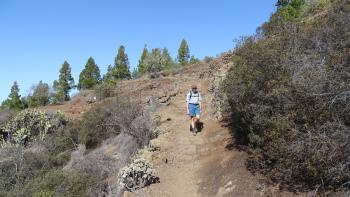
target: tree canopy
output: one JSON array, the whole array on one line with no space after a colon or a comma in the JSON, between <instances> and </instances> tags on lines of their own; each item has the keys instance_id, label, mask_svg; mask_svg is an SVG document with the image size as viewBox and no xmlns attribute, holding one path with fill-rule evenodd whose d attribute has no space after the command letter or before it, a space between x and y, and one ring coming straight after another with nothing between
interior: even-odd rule
<instances>
[{"instance_id":1,"label":"tree canopy","mask_svg":"<svg viewBox=\"0 0 350 197\"><path fill-rule=\"evenodd\" d=\"M101 82L101 76L99 67L96 64L93 58L91 57L90 57L87 62L84 69L82 71L79 76L79 80L78 87L79 90L84 89L90 89Z\"/></svg>"},{"instance_id":2,"label":"tree canopy","mask_svg":"<svg viewBox=\"0 0 350 197\"><path fill-rule=\"evenodd\" d=\"M55 97L56 100L61 102L64 101L68 101L70 98L69 94L70 90L74 88L74 79L71 73L71 68L68 62L66 61L65 61L62 66L60 70L59 79L54 81L53 86L53 87L55 91L56 92Z\"/></svg>"},{"instance_id":3,"label":"tree canopy","mask_svg":"<svg viewBox=\"0 0 350 197\"><path fill-rule=\"evenodd\" d=\"M178 62L182 65L186 65L189 61L190 57L190 52L188 44L186 40L184 39L182 39L180 46L178 50L178 54L177 58Z\"/></svg>"},{"instance_id":4,"label":"tree canopy","mask_svg":"<svg viewBox=\"0 0 350 197\"><path fill-rule=\"evenodd\" d=\"M43 81L39 81L39 83L35 86L32 87L33 92L31 96L30 94L28 97L28 105L29 107L33 107L44 106L48 104L50 100L50 92L49 85L46 83L41 82Z\"/></svg>"},{"instance_id":5,"label":"tree canopy","mask_svg":"<svg viewBox=\"0 0 350 197\"><path fill-rule=\"evenodd\" d=\"M12 86L11 89L11 91L8 97L2 104L2 106L6 107L6 108L15 110L19 110L23 108L22 100L21 99L21 95L19 93L20 90L18 85L17 81L15 81Z\"/></svg>"},{"instance_id":6,"label":"tree canopy","mask_svg":"<svg viewBox=\"0 0 350 197\"><path fill-rule=\"evenodd\" d=\"M125 51L125 47L122 45L121 45L118 50L117 56L116 56L114 65L115 67L115 74L117 79L131 79L131 73L129 69L129 63L128 56Z\"/></svg>"}]
</instances>

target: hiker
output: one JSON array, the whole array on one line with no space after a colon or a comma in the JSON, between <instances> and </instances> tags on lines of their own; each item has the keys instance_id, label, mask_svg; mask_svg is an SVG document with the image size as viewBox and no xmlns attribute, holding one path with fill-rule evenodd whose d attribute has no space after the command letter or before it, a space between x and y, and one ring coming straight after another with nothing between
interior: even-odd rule
<instances>
[{"instance_id":1,"label":"hiker","mask_svg":"<svg viewBox=\"0 0 350 197\"><path fill-rule=\"evenodd\" d=\"M198 132L197 125L200 119L200 115L202 110L201 100L202 100L201 96L196 85L192 85L192 88L186 97L187 113L190 117L191 118L190 131L194 133L192 134L196 136L197 130Z\"/></svg>"}]
</instances>

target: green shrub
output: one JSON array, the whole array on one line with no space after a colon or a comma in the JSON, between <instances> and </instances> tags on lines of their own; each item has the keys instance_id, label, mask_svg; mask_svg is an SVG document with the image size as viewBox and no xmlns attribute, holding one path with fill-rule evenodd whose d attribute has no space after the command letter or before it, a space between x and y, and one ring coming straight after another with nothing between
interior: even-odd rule
<instances>
[{"instance_id":1,"label":"green shrub","mask_svg":"<svg viewBox=\"0 0 350 197\"><path fill-rule=\"evenodd\" d=\"M303 8L305 4L305 0L291 0L286 3L278 4L279 6L279 8L274 17L278 16L282 16L283 19L289 21L287 20L291 20L300 17L303 11Z\"/></svg>"},{"instance_id":2,"label":"green shrub","mask_svg":"<svg viewBox=\"0 0 350 197\"><path fill-rule=\"evenodd\" d=\"M98 100L102 100L111 97L116 96L115 90L116 86L113 84L105 83L101 83L103 84L99 84L94 87L95 94Z\"/></svg>"},{"instance_id":3,"label":"green shrub","mask_svg":"<svg viewBox=\"0 0 350 197\"><path fill-rule=\"evenodd\" d=\"M60 167L65 165L70 159L71 152L76 148L76 142L70 137L68 133L65 133L61 131L58 132L50 135L49 134L43 145L47 148L48 152L48 158L50 166L55 167Z\"/></svg>"},{"instance_id":4,"label":"green shrub","mask_svg":"<svg viewBox=\"0 0 350 197\"><path fill-rule=\"evenodd\" d=\"M96 183L94 182L94 178L86 174L75 172L67 174L60 170L54 170L48 172L45 176L37 178L30 182L26 185L26 189L29 194L33 194L33 196L41 196L47 194L54 196L73 196L71 197L79 196L83 197L85 196L89 196L89 194Z\"/></svg>"},{"instance_id":5,"label":"green shrub","mask_svg":"<svg viewBox=\"0 0 350 197\"><path fill-rule=\"evenodd\" d=\"M348 55L350 51L349 44L350 20L349 22L350 5L348 1L341 0L333 2L329 9L320 16L314 13L318 18L307 23L298 20L290 21L275 21L273 15L270 22L266 23L257 35L242 39L239 43L234 53L234 67L231 68L223 85L230 107L232 124L235 128L233 134L240 138L239 142L249 146L253 151L247 163L250 170L264 174L270 179L287 187L299 190L304 190L320 188L327 189L340 189L344 187L349 188L350 172L350 108L348 108L350 83L347 76L349 61ZM314 17L306 14L307 19Z\"/></svg>"}]
</instances>

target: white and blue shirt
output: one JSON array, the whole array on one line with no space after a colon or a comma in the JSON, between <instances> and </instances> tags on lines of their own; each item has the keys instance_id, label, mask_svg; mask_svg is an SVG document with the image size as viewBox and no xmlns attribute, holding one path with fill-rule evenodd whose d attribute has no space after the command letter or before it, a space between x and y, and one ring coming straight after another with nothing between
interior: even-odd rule
<instances>
[{"instance_id":1,"label":"white and blue shirt","mask_svg":"<svg viewBox=\"0 0 350 197\"><path fill-rule=\"evenodd\" d=\"M200 101L201 103L202 98L199 92L195 93L191 90L187 95L186 98L186 102L188 102L190 104L199 104Z\"/></svg>"}]
</instances>

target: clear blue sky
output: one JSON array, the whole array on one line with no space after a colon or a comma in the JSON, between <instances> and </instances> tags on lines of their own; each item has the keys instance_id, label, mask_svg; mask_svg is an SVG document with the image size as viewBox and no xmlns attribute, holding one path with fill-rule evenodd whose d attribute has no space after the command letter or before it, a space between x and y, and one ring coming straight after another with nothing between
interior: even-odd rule
<instances>
[{"instance_id":1,"label":"clear blue sky","mask_svg":"<svg viewBox=\"0 0 350 197\"><path fill-rule=\"evenodd\" d=\"M132 67L136 65L144 45L147 44L149 48L158 47L167 47L174 58L180 42L183 37L188 41L191 53L200 59L206 56L214 56L233 48L233 40L241 36L253 34L258 26L267 20L275 9L274 5L276 0L178 0L174 1L158 0L101 0L97 1L87 0L0 0L0 77L0 102L8 96L13 81L18 81L22 96L27 95L29 88L40 80L52 84L53 80L58 79L58 71L65 59L70 63L76 81L88 58L92 55L104 75L108 64L113 64L119 45L124 44Z\"/></svg>"}]
</instances>

